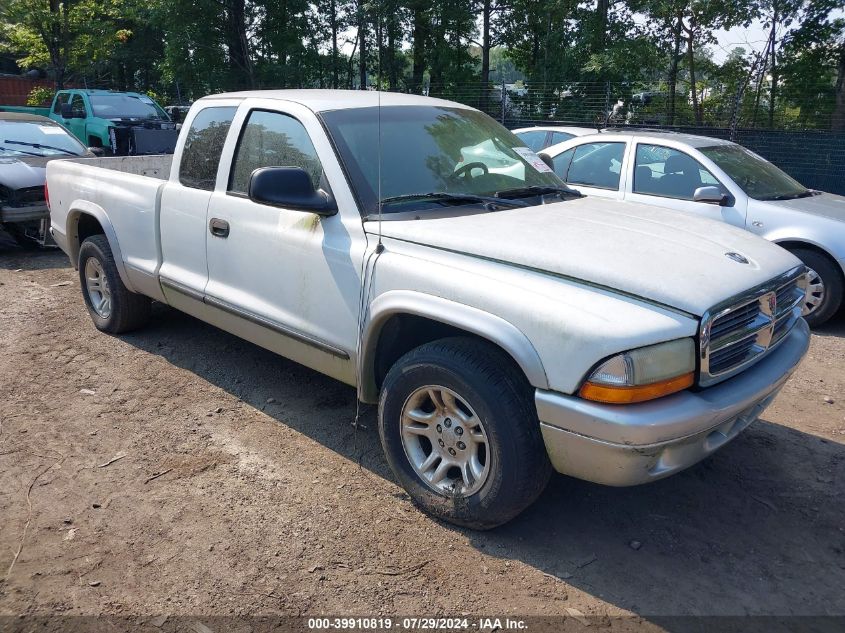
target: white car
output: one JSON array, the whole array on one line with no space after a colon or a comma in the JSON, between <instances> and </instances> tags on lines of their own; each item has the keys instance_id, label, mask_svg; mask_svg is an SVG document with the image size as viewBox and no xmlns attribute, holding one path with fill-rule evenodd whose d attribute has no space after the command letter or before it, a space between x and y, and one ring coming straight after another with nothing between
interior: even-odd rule
<instances>
[{"instance_id":1,"label":"white car","mask_svg":"<svg viewBox=\"0 0 845 633\"><path fill-rule=\"evenodd\" d=\"M721 221L747 230L781 245L801 259L810 270L810 282L804 314L811 326L820 325L832 317L842 305L845 274L845 197L808 189L766 160L741 146L725 140L670 132L609 130L602 133L600 138L582 137L569 140L543 150L558 176L579 192L588 195L667 208Z\"/></svg>"},{"instance_id":2,"label":"white car","mask_svg":"<svg viewBox=\"0 0 845 633\"><path fill-rule=\"evenodd\" d=\"M357 388L359 400L378 405L379 431L386 458L398 480L423 509L460 525L488 528L509 520L538 497L553 470L608 485L632 485L667 477L705 458L742 432L776 396L807 350L810 331L800 315L806 280L802 263L782 249L736 228L696 218L680 229L671 211L637 208L574 195L531 150L486 114L459 104L414 95L357 91L292 90L247 92L203 97L190 108L174 155L52 161L47 170L53 236L79 270L82 295L95 327L112 335L139 328L149 320L151 299L162 302Z\"/></svg>"},{"instance_id":3,"label":"white car","mask_svg":"<svg viewBox=\"0 0 845 633\"><path fill-rule=\"evenodd\" d=\"M522 140L533 151L538 152L550 146L558 144L576 137L580 137L588 135L595 134L599 131L597 128L566 126L537 126L522 128L512 130L514 134Z\"/></svg>"}]
</instances>

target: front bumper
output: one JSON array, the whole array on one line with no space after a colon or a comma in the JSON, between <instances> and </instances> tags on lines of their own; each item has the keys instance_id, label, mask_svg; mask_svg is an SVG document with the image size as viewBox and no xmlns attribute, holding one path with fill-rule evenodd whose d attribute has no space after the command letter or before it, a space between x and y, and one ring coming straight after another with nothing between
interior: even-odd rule
<instances>
[{"instance_id":1,"label":"front bumper","mask_svg":"<svg viewBox=\"0 0 845 633\"><path fill-rule=\"evenodd\" d=\"M37 221L49 217L49 211L46 204L17 207L7 206L0 207L0 222L5 223L18 223L22 222Z\"/></svg>"},{"instance_id":2,"label":"front bumper","mask_svg":"<svg viewBox=\"0 0 845 633\"><path fill-rule=\"evenodd\" d=\"M637 485L665 477L693 465L730 441L753 422L772 401L799 364L809 347L809 329L802 318L774 351L750 368L726 382L700 391L685 391L649 402L630 405L605 405L554 392L537 390L535 399L543 436L552 465L558 472L597 483L615 486Z\"/></svg>"}]
</instances>

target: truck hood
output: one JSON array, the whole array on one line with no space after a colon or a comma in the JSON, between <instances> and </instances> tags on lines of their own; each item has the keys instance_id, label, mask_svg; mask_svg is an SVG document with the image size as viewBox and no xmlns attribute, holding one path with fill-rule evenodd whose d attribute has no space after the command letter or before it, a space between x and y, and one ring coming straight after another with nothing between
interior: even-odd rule
<instances>
[{"instance_id":1,"label":"truck hood","mask_svg":"<svg viewBox=\"0 0 845 633\"><path fill-rule=\"evenodd\" d=\"M842 196L823 192L813 196L788 200L764 201L757 201L757 204L771 205L780 208L788 209L826 218L845 222L845 196Z\"/></svg>"},{"instance_id":2,"label":"truck hood","mask_svg":"<svg viewBox=\"0 0 845 633\"><path fill-rule=\"evenodd\" d=\"M799 265L800 261L783 249L747 232L722 223L645 205L617 202L599 198L587 197L558 203L484 213L465 213L453 210L453 216L427 217L425 213L416 214L420 219L389 218L381 224L383 236L528 268L633 295L699 316L716 304L761 284ZM738 253L748 260L748 264L735 262L725 253ZM378 222L366 222L367 232L378 232Z\"/></svg>"},{"instance_id":3,"label":"truck hood","mask_svg":"<svg viewBox=\"0 0 845 633\"><path fill-rule=\"evenodd\" d=\"M0 156L0 184L13 190L44 185L46 177L46 163L53 157L20 157Z\"/></svg>"}]
</instances>

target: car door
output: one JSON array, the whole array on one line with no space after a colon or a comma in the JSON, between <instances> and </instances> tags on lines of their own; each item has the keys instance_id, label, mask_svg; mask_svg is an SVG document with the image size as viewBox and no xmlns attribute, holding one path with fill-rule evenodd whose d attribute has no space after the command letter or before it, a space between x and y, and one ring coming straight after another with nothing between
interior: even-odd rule
<instances>
[{"instance_id":1,"label":"car door","mask_svg":"<svg viewBox=\"0 0 845 633\"><path fill-rule=\"evenodd\" d=\"M160 206L160 224L162 263L159 270L161 285L169 303L182 310L202 317L204 310L203 298L208 277L206 246L208 231L206 227L207 209L217 180L221 156L230 127L237 110L237 101L221 101L196 111L186 123L188 129L183 146L174 155L171 177L162 192Z\"/></svg>"},{"instance_id":2,"label":"car door","mask_svg":"<svg viewBox=\"0 0 845 633\"><path fill-rule=\"evenodd\" d=\"M86 135L86 121L88 113L84 99L82 94L78 93L74 93L69 102L73 118L63 120L63 122L77 138L87 146L88 142Z\"/></svg>"},{"instance_id":3,"label":"car door","mask_svg":"<svg viewBox=\"0 0 845 633\"><path fill-rule=\"evenodd\" d=\"M226 156L231 155L231 169L211 197L207 224L220 228L209 233L207 245L209 279L205 301L219 310L218 325L280 354L354 385L355 381L353 359L356 351L360 294L360 269L366 244L361 219L333 151L315 115L300 105L276 101L251 100L243 105L235 124L241 132L227 148ZM334 193L340 212L327 217L306 211L254 202L248 197L249 179L255 169L273 166L302 167L311 177L314 186Z\"/></svg>"},{"instance_id":4,"label":"car door","mask_svg":"<svg viewBox=\"0 0 845 633\"><path fill-rule=\"evenodd\" d=\"M623 164L626 147L625 141L602 141L582 143L552 158L553 168L558 176L574 189L585 195L612 198L621 198L622 194L620 189L623 183Z\"/></svg>"},{"instance_id":5,"label":"car door","mask_svg":"<svg viewBox=\"0 0 845 633\"><path fill-rule=\"evenodd\" d=\"M631 157L631 175L625 196L626 200L682 211L725 222L741 227L745 227L745 209L739 207L735 196L706 168L688 152L650 142L636 142ZM695 189L708 186L718 187L725 196L723 203L694 201Z\"/></svg>"}]
</instances>

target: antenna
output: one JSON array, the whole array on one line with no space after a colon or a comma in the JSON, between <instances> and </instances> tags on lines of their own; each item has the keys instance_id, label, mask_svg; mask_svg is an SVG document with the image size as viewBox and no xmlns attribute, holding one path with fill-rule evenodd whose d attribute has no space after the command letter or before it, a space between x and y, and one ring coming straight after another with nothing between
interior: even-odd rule
<instances>
[{"instance_id":1,"label":"antenna","mask_svg":"<svg viewBox=\"0 0 845 633\"><path fill-rule=\"evenodd\" d=\"M382 241L382 148L381 125L381 92L382 70L382 27L381 22L382 18L381 3L379 1L377 18L378 22L377 35L377 48L378 52L377 59L377 64L378 68L377 75L377 150L378 165L377 176L378 181L377 185L378 193L378 237L377 252L381 253L384 249Z\"/></svg>"}]
</instances>

